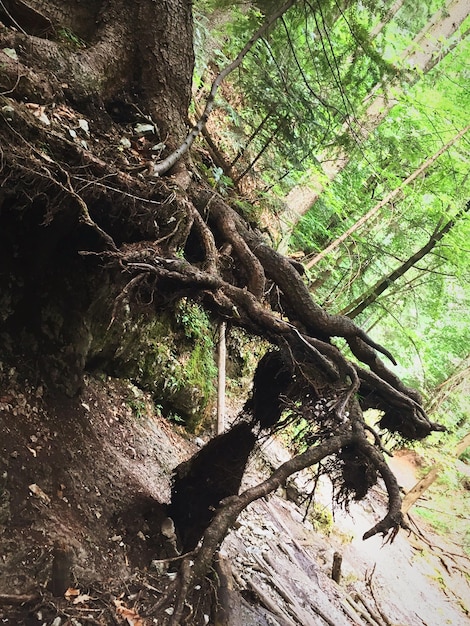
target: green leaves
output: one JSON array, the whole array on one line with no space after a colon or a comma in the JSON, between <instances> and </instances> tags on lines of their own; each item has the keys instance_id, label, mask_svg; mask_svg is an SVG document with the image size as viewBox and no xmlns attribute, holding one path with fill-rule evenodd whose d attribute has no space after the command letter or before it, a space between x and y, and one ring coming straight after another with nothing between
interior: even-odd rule
<instances>
[{"instance_id":1,"label":"green leaves","mask_svg":"<svg viewBox=\"0 0 470 626\"><path fill-rule=\"evenodd\" d=\"M357 319L395 354L401 355L401 374L429 392L450 374L468 346L469 262L470 220L462 217L438 243L399 278L392 274L418 251L463 208L470 197L470 142L466 134L420 171L430 156L438 153L468 122L470 102L468 63L470 44L466 36L470 18L465 19L459 33L438 35L443 0L418 3L404 2L398 10L390 13L393 3L362 2L299 2L271 28L263 41L258 42L225 92L219 110L225 128L219 132L236 175L250 178L249 190L264 183L265 189L283 196L300 180L321 183L326 189L297 226L289 244L292 252L313 256L345 232L395 189L400 192L314 268L310 278L316 299L334 312L346 311L389 275L390 281ZM216 36L220 53L231 59L245 43L268 7L257 4L255 8L233 7L225 12ZM410 71L410 60L427 42L434 42L434 52L420 70ZM340 157L349 163L329 185L323 170ZM383 94L374 112L368 108L378 94ZM428 38L417 37L428 26ZM415 179L404 185L413 172L419 172Z\"/></svg>"}]
</instances>

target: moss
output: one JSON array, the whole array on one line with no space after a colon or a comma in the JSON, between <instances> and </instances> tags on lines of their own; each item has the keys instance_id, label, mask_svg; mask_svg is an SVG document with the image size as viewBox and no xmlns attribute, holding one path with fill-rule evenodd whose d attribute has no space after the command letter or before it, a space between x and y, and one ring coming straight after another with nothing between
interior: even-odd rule
<instances>
[{"instance_id":1,"label":"moss","mask_svg":"<svg viewBox=\"0 0 470 626\"><path fill-rule=\"evenodd\" d=\"M240 398L240 396L245 394L252 384L254 373L259 361L269 347L268 343L258 337L254 338L247 334L242 328L230 327L227 333L226 341L227 343L227 361L226 365L227 385L227 393L235 398Z\"/></svg>"},{"instance_id":2,"label":"moss","mask_svg":"<svg viewBox=\"0 0 470 626\"><path fill-rule=\"evenodd\" d=\"M63 27L58 30L57 34L58 40L75 49L82 49L87 47L86 42L70 29L65 27Z\"/></svg>"},{"instance_id":3,"label":"moss","mask_svg":"<svg viewBox=\"0 0 470 626\"><path fill-rule=\"evenodd\" d=\"M328 508L317 503L314 503L313 507L309 511L309 518L313 525L315 529L319 531L328 536L330 535L333 529L334 523L333 516L331 512Z\"/></svg>"},{"instance_id":4,"label":"moss","mask_svg":"<svg viewBox=\"0 0 470 626\"><path fill-rule=\"evenodd\" d=\"M161 406L166 414L177 419L181 418L189 430L195 431L208 416L215 402L216 394L215 382L217 374L212 324L207 315L199 306L184 299L173 307L157 314L146 311L132 311L125 305L110 327L95 329L89 364L90 369L100 369L112 375L131 379L135 384L151 393L156 404Z\"/></svg>"}]
</instances>

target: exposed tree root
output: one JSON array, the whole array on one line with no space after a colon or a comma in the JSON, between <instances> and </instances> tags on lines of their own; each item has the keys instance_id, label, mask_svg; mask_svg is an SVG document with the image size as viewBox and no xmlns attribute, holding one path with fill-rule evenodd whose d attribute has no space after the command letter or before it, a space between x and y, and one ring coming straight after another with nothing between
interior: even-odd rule
<instances>
[{"instance_id":1,"label":"exposed tree root","mask_svg":"<svg viewBox=\"0 0 470 626\"><path fill-rule=\"evenodd\" d=\"M304 424L302 452L275 470L269 478L239 495L235 493L215 504L194 551L182 561L177 579L171 583L153 613L172 604L171 625L182 622L186 603L196 582L207 574L223 539L241 511L253 501L274 491L292 474L329 458L321 467L335 478L339 500L362 497L379 476L385 483L389 501L387 515L364 535L364 539L379 533L393 539L400 528L405 528L398 485L385 461L379 433L365 426L362 410L373 407L382 411L381 427L410 439L424 437L440 427L429 420L415 391L408 389L377 355L382 354L395 364L394 356L347 317L330 314L316 303L302 276L302 267L272 249L260 233L251 228L221 196L202 184L192 183L183 163L173 177L155 178L129 171L116 149L111 160L94 146L72 141L61 126L44 127L21 102L4 100L15 108L13 118L1 125L3 180L0 213L6 227L15 226L19 242L13 250L28 265L42 255L45 272L56 273L54 248L73 245L73 257L89 264L80 276L70 276L70 292L78 291L84 278L93 275L89 299L77 309L77 317L100 298L109 300L109 330L123 302L148 303L147 308L164 306L166 302L187 296L203 304L216 318L244 328L272 344L275 356L265 361L265 376L258 379L258 385L272 386L277 395L268 398L262 418L263 393L246 409L247 431L254 437L261 429L277 429L295 420ZM15 68L8 60L3 88L17 97L40 83L43 69L59 48L57 41L37 40L35 54L40 61L34 74L24 58ZM78 85L83 68L94 68L104 32L114 40L121 35L106 18L94 44L85 51L70 53L71 81ZM46 102L65 80L65 71L59 63L57 84L54 76L37 92ZM342 337L360 364L350 362L333 342ZM113 289L92 294L96 283L117 276ZM13 48L29 36L7 30L6 39ZM164 104L171 110L181 98L177 85ZM98 82L103 96L113 89L98 70ZM124 8L123 0L113 0L107 4L114 12ZM161 173L169 163L159 169L143 162L146 173ZM109 60L109 49L96 68ZM276 303L270 304L270 293L276 293ZM117 139L121 133L108 122ZM122 51L126 65L133 60ZM41 245L46 230L49 241ZM143 3L152 12L154 3ZM149 96L147 104L155 103L155 97ZM183 124L180 118L178 129L180 137ZM63 347L57 338L56 351ZM63 86L57 93L64 99Z\"/></svg>"}]
</instances>

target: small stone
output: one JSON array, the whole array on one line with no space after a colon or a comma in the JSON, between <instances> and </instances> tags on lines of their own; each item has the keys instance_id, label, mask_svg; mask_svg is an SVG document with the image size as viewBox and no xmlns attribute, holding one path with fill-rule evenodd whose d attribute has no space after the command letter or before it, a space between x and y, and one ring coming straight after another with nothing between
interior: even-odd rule
<instances>
[{"instance_id":1,"label":"small stone","mask_svg":"<svg viewBox=\"0 0 470 626\"><path fill-rule=\"evenodd\" d=\"M14 117L15 111L15 110L12 106L8 105L4 106L1 109L3 117L8 121L12 121Z\"/></svg>"}]
</instances>

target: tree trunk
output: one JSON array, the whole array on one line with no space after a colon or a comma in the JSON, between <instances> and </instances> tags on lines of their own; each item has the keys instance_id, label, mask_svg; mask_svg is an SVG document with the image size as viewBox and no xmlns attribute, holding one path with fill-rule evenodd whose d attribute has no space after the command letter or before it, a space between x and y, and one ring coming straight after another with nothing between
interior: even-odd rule
<instances>
[{"instance_id":1,"label":"tree trunk","mask_svg":"<svg viewBox=\"0 0 470 626\"><path fill-rule=\"evenodd\" d=\"M470 130L470 125L468 125L460 131L434 154L425 161L410 175L405 180L401 185L386 195L384 199L379 202L357 221L339 237L306 264L307 269L315 265L336 248L352 234L367 222L371 220L380 210L398 196L404 187L420 176L424 172L444 153Z\"/></svg>"},{"instance_id":2,"label":"tree trunk","mask_svg":"<svg viewBox=\"0 0 470 626\"><path fill-rule=\"evenodd\" d=\"M384 17L372 30L370 34L370 39L375 38L387 25L394 17L405 3L406 0L396 0L392 6L389 9Z\"/></svg>"},{"instance_id":3,"label":"tree trunk","mask_svg":"<svg viewBox=\"0 0 470 626\"><path fill-rule=\"evenodd\" d=\"M133 93L138 97L140 108L148 108L148 113L159 123L162 136L171 133L171 140L182 140L186 133L187 112L191 95L191 80L194 61L192 42L192 17L190 3L185 0L177 0L131 3L120 0L103 0L95 3L57 2L53 0L31 0L30 5L54 24L68 28L70 32L84 38L83 45L77 50L70 47L68 51L60 43L36 38L34 43L38 53L45 56L45 62L58 61L66 55L68 67L59 68L67 79L69 89L79 93L95 94L107 100L118 97L122 93ZM21 33L16 37L18 43L24 39Z\"/></svg>"},{"instance_id":4,"label":"tree trunk","mask_svg":"<svg viewBox=\"0 0 470 626\"><path fill-rule=\"evenodd\" d=\"M221 434L224 430L225 426L225 404L226 382L226 322L219 322L219 329L218 352L218 384L217 407L217 435Z\"/></svg>"},{"instance_id":5,"label":"tree trunk","mask_svg":"<svg viewBox=\"0 0 470 626\"><path fill-rule=\"evenodd\" d=\"M438 411L440 407L455 390L462 386L463 386L462 394L469 393L465 385L468 385L470 380L470 357L468 354L458 366L451 376L439 385L435 390L432 397L428 403L427 410L434 413Z\"/></svg>"},{"instance_id":6,"label":"tree trunk","mask_svg":"<svg viewBox=\"0 0 470 626\"><path fill-rule=\"evenodd\" d=\"M436 47L439 51L439 42L445 42L457 31L468 16L470 11L468 4L465 0L450 0L442 9L435 13L431 19L406 50L403 55L406 65L413 69L418 69L425 73L431 69L434 65L434 59L436 56L439 60L442 58L441 54L436 54Z\"/></svg>"},{"instance_id":7,"label":"tree trunk","mask_svg":"<svg viewBox=\"0 0 470 626\"><path fill-rule=\"evenodd\" d=\"M361 295L340 313L353 319L363 312L369 306L375 302L380 295L384 292L396 281L401 277L420 260L426 256L453 227L458 220L470 210L470 200L465 207L452 219L447 222L443 227L437 226L427 243L414 254L410 257L396 269L385 277L381 278L374 286L369 289L367 293Z\"/></svg>"},{"instance_id":8,"label":"tree trunk","mask_svg":"<svg viewBox=\"0 0 470 626\"><path fill-rule=\"evenodd\" d=\"M445 41L455 33L470 12L467 0L450 0L444 10L439 10L417 36L411 45L401 53L402 63L413 70L409 80L410 86L416 83L422 74L429 71L452 50L454 46L447 46L437 55L435 47L436 41ZM364 139L379 125L397 102L397 97L388 97L392 86L400 93L399 85L390 84L386 93L381 90L381 85L377 85L364 100L365 110L359 115L359 119L343 126L344 133ZM282 243L279 248L282 252L286 250L290 234L303 215L312 207L325 188L325 182L314 179L307 185L303 185L293 188L286 198L287 209L284 219L285 224ZM335 154L325 154L317 159L323 163L322 169L327 182L332 181L348 164L350 156L339 149Z\"/></svg>"},{"instance_id":9,"label":"tree trunk","mask_svg":"<svg viewBox=\"0 0 470 626\"><path fill-rule=\"evenodd\" d=\"M434 483L441 473L443 469L442 465L438 463L420 480L408 491L403 499L402 506L402 512L404 516L416 503L427 489ZM470 433L467 433L458 443L454 451L455 458L458 458L466 449L470 444Z\"/></svg>"},{"instance_id":10,"label":"tree trunk","mask_svg":"<svg viewBox=\"0 0 470 626\"><path fill-rule=\"evenodd\" d=\"M91 3L28 0L28 6L54 27L48 37L27 34L26 26L0 26L2 71L0 81L3 92L0 123L2 181L0 200L0 333L3 370L56 392L79 393L87 369L115 376L123 353L135 341L148 359L153 343L166 350L169 333L163 330L150 343L142 328L165 310L175 323L174 303L189 299L206 309L214 321L228 321L274 346L258 365L253 394L235 428L208 443L184 468L175 483L172 505L193 561L183 559L176 583L162 595L165 603L176 588L180 590L171 621L180 621L187 595L197 591L190 583L206 574L217 549L237 516L249 503L279 487L292 474L329 456L342 500L362 498L381 475L389 496L388 514L364 535L395 533L404 525L398 485L384 460L379 436L371 443L362 411L366 404L381 409L390 431L418 440L441 428L427 418L419 394L405 385L378 356L383 355L395 364L394 356L346 317L329 314L313 300L298 265L280 254L205 182L191 175L184 151L189 148L186 124L193 62L191 7L190 0L141 0L135 3L113 0ZM307 421L312 426L303 453L282 465L265 481L237 496L245 464L260 432L281 427L286 405L294 422ZM356 359L352 363L334 344L333 337L342 337ZM156 142L174 150L159 163L152 155ZM137 118L151 126L151 138L143 141L135 127ZM64 11L69 41L55 40ZM134 380L145 389L148 384L138 366ZM236 65L255 38L255 34L227 70ZM17 50L18 61L3 52L7 47ZM132 151L126 152L122 139L130 135ZM277 293L277 303L271 307L269 294ZM292 5L290 0L277 13Z\"/></svg>"}]
</instances>

